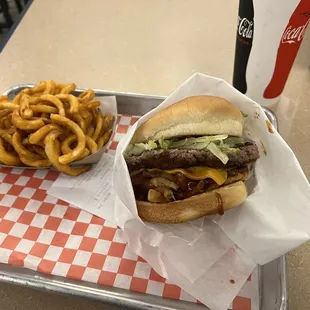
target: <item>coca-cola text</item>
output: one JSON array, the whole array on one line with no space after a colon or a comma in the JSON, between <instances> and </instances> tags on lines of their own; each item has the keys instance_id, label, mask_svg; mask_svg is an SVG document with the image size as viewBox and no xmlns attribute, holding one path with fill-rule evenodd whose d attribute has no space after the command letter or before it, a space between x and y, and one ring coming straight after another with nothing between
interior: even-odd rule
<instances>
[{"instance_id":1,"label":"coca-cola text","mask_svg":"<svg viewBox=\"0 0 310 310\"><path fill-rule=\"evenodd\" d=\"M252 39L253 37L253 21L249 21L246 17L242 18L239 16L238 17L238 33L241 37L249 39Z\"/></svg>"},{"instance_id":2,"label":"coca-cola text","mask_svg":"<svg viewBox=\"0 0 310 310\"><path fill-rule=\"evenodd\" d=\"M302 26L296 28L292 28L294 27L290 25L285 31L282 37L281 42L281 43L286 44L292 44L302 40L306 31L308 25L310 21L310 19L308 19L308 21Z\"/></svg>"},{"instance_id":3,"label":"coca-cola text","mask_svg":"<svg viewBox=\"0 0 310 310\"><path fill-rule=\"evenodd\" d=\"M278 48L276 60L273 74L270 82L266 88L263 95L265 99L270 99L278 97L282 92L295 59L306 30L310 20L310 0L301 0L292 15L284 31Z\"/></svg>"}]
</instances>

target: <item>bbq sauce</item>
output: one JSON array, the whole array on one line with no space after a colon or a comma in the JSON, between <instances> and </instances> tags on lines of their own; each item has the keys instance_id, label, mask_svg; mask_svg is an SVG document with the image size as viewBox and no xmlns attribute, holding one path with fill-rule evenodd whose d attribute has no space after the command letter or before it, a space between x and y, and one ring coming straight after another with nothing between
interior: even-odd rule
<instances>
[{"instance_id":1,"label":"bbq sauce","mask_svg":"<svg viewBox=\"0 0 310 310\"><path fill-rule=\"evenodd\" d=\"M272 125L270 121L268 120L266 120L266 123L269 133L273 134L274 133Z\"/></svg>"},{"instance_id":2,"label":"bbq sauce","mask_svg":"<svg viewBox=\"0 0 310 310\"><path fill-rule=\"evenodd\" d=\"M219 193L215 193L216 201L218 209L218 213L219 215L223 215L224 213L224 208L222 198L220 194Z\"/></svg>"}]
</instances>

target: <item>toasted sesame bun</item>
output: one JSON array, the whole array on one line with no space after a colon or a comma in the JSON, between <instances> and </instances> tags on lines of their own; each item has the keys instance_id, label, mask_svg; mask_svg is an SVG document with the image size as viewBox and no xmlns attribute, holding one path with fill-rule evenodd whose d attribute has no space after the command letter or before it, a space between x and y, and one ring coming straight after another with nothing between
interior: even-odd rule
<instances>
[{"instance_id":1,"label":"toasted sesame bun","mask_svg":"<svg viewBox=\"0 0 310 310\"><path fill-rule=\"evenodd\" d=\"M241 137L243 132L243 126L244 122L242 114L238 108L226 99L212 96L192 96L184 99L164 109L140 126L136 131L130 143L143 143L149 140L158 140L162 138L166 139L174 137L211 135L226 134L233 136Z\"/></svg>"}]
</instances>

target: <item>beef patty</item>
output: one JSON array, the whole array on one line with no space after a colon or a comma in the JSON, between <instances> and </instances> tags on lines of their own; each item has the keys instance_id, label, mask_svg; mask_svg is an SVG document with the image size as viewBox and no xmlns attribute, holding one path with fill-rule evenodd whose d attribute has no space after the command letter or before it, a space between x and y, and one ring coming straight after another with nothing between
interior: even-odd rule
<instances>
[{"instance_id":1,"label":"beef patty","mask_svg":"<svg viewBox=\"0 0 310 310\"><path fill-rule=\"evenodd\" d=\"M176 168L186 168L194 166L208 166L214 168L242 167L248 164L256 161L259 157L259 153L258 148L254 142L247 142L244 146L239 147L237 151L230 151L226 152L229 158L228 164L224 164L208 150L184 149L159 149L147 151L138 156L133 156L126 158L127 165L130 172L131 171L146 168L171 169Z\"/></svg>"}]
</instances>

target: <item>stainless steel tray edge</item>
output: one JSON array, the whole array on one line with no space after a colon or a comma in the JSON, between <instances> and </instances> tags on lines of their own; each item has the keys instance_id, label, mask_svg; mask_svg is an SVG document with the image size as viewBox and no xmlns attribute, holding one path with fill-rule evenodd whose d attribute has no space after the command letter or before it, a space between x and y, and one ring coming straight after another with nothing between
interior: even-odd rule
<instances>
[{"instance_id":1,"label":"stainless steel tray edge","mask_svg":"<svg viewBox=\"0 0 310 310\"><path fill-rule=\"evenodd\" d=\"M99 301L119 307L122 309L149 310L188 310L189 308L195 310L206 310L207 308L201 305L184 301L176 301L172 299L162 298L154 295L138 293L123 289L99 285L88 282L73 280L57 276L53 276L40 273L20 267L16 267L4 264L0 264L0 282L23 286L48 292L53 292L65 295L77 296Z\"/></svg>"},{"instance_id":2,"label":"stainless steel tray edge","mask_svg":"<svg viewBox=\"0 0 310 310\"><path fill-rule=\"evenodd\" d=\"M185 309L208 309L205 307L197 304L167 299L152 295L147 295L111 287L102 286L87 282L70 280L62 277L42 274L29 270L23 268L0 264L0 281L8 283L21 285L43 290L52 291L64 294L80 296L88 298L100 300L108 303L126 308L139 309L143 310L148 309L180 310ZM285 255L263 266L259 266L260 290L260 310L287 310L287 295L286 262ZM130 93L109 91L94 89L97 96L116 96L118 104L118 113L136 115L142 115L154 108L166 98L162 96L158 96ZM13 96L22 89L27 87L31 87L35 84L22 84L11 87L3 95ZM278 125L277 118L271 110L263 107L265 113L272 124L278 131ZM84 91L84 88L76 88L77 93Z\"/></svg>"}]
</instances>

